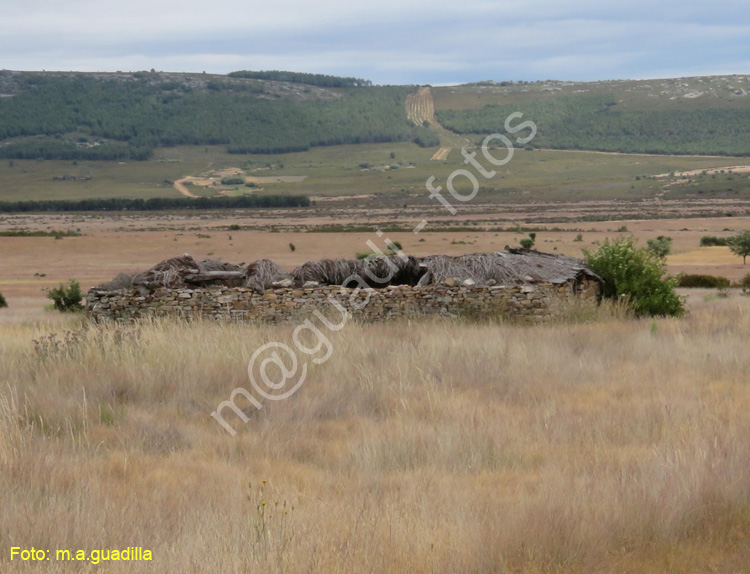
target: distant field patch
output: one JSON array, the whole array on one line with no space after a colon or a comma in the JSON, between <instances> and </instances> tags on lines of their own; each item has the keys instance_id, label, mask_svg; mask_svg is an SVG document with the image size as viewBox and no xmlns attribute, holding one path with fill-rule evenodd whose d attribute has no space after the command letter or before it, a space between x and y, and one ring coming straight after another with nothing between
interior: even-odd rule
<instances>
[{"instance_id":1,"label":"distant field patch","mask_svg":"<svg viewBox=\"0 0 750 574\"><path fill-rule=\"evenodd\" d=\"M249 176L245 178L246 182L251 183L261 184L280 183L295 183L304 181L307 177L305 174L301 176L273 176L261 177Z\"/></svg>"}]
</instances>

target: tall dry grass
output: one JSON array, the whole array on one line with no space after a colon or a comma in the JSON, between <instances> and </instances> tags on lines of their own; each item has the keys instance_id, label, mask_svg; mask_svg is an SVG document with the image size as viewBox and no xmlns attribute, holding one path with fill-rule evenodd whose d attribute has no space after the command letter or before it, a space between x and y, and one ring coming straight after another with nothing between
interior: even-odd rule
<instances>
[{"instance_id":1,"label":"tall dry grass","mask_svg":"<svg viewBox=\"0 0 750 574\"><path fill-rule=\"evenodd\" d=\"M239 434L230 437L209 415L238 386L248 386L246 367L253 350L270 340L292 344L292 327L163 323L97 328L49 337L50 327L0 326L0 571L23 572L41 568L50 572L89 571L87 564L51 562L45 565L10 563L10 547L89 549L141 546L154 551L153 563L109 563L108 572L418 572L747 572L750 558L750 299L737 298L696 304L686 320L620 320L614 312L596 322L531 327L433 322L346 327L331 337L333 356L322 365L310 365L309 378L292 398L247 409L248 423L226 414Z\"/></svg>"}]
</instances>

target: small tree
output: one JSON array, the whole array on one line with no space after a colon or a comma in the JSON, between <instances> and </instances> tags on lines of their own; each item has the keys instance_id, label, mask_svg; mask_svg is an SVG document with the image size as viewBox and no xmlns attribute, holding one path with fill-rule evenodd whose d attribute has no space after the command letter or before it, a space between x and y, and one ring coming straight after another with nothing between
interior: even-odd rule
<instances>
[{"instance_id":1,"label":"small tree","mask_svg":"<svg viewBox=\"0 0 750 574\"><path fill-rule=\"evenodd\" d=\"M584 250L585 262L605 280L603 296L619 300L625 297L637 316L678 316L684 314L684 303L675 290L678 280L674 277L664 276L663 260L647 248L637 248L632 238L626 237L612 241L608 239L594 252Z\"/></svg>"},{"instance_id":2,"label":"small tree","mask_svg":"<svg viewBox=\"0 0 750 574\"><path fill-rule=\"evenodd\" d=\"M6 300L2 293L0 293L0 309L8 307L7 301Z\"/></svg>"},{"instance_id":3,"label":"small tree","mask_svg":"<svg viewBox=\"0 0 750 574\"><path fill-rule=\"evenodd\" d=\"M48 290L47 297L53 301L55 309L61 312L74 312L81 311L83 308L81 301L83 297L82 291L78 281L71 279L67 285L61 283L58 287Z\"/></svg>"},{"instance_id":4,"label":"small tree","mask_svg":"<svg viewBox=\"0 0 750 574\"><path fill-rule=\"evenodd\" d=\"M672 238L664 236L659 236L655 239L649 239L647 242L648 249L650 250L660 258L664 258L671 253Z\"/></svg>"},{"instance_id":5,"label":"small tree","mask_svg":"<svg viewBox=\"0 0 750 574\"><path fill-rule=\"evenodd\" d=\"M743 257L743 264L746 264L746 260L747 256L750 256L750 231L744 231L744 232L736 236L729 238L729 247L732 252L737 255Z\"/></svg>"},{"instance_id":6,"label":"small tree","mask_svg":"<svg viewBox=\"0 0 750 574\"><path fill-rule=\"evenodd\" d=\"M520 245L525 249L531 249L534 247L536 238L536 232L531 232L533 233L529 233L529 237L524 239L520 240Z\"/></svg>"}]
</instances>

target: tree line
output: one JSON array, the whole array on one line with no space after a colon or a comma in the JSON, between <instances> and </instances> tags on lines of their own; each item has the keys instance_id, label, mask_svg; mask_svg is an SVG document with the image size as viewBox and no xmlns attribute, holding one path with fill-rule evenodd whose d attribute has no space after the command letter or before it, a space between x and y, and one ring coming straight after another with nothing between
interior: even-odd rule
<instances>
[{"instance_id":1,"label":"tree line","mask_svg":"<svg viewBox=\"0 0 750 574\"><path fill-rule=\"evenodd\" d=\"M351 77L342 77L329 75L275 70L271 71L251 71L243 70L229 73L228 77L251 79L272 80L286 82L298 83L332 88L353 87L367 87L372 86L372 82L369 80Z\"/></svg>"},{"instance_id":2,"label":"tree line","mask_svg":"<svg viewBox=\"0 0 750 574\"><path fill-rule=\"evenodd\" d=\"M252 195L231 197L165 198L130 199L122 198L67 200L0 202L0 212L73 212L96 211L138 211L227 209L250 208L283 208L306 207L310 205L310 197L301 195Z\"/></svg>"}]
</instances>

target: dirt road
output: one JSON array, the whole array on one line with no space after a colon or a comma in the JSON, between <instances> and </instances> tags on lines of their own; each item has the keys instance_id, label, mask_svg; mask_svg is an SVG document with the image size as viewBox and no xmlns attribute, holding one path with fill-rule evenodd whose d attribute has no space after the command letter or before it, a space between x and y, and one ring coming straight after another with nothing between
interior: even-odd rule
<instances>
[{"instance_id":1,"label":"dirt road","mask_svg":"<svg viewBox=\"0 0 750 574\"><path fill-rule=\"evenodd\" d=\"M191 177L185 177L174 182L174 188L184 196L191 198L195 198L199 197L191 192L184 184L187 182L192 182L193 178Z\"/></svg>"},{"instance_id":2,"label":"dirt road","mask_svg":"<svg viewBox=\"0 0 750 574\"><path fill-rule=\"evenodd\" d=\"M475 147L468 139L460 135L445 129L437 120L434 113L434 104L431 92L429 87L422 87L414 94L407 95L406 108L408 118L416 125L425 125L426 121L428 126L438 132L441 144L440 148L431 158L431 160L440 161L445 160L452 149L469 148Z\"/></svg>"},{"instance_id":3,"label":"dirt road","mask_svg":"<svg viewBox=\"0 0 750 574\"><path fill-rule=\"evenodd\" d=\"M711 175L723 172L728 173L733 173L737 174L744 173L750 173L750 166L745 165L743 166L731 166L712 168L698 169L673 173L659 174L653 177L660 178L664 178L673 176L678 177L687 177L696 176L704 173L707 175Z\"/></svg>"}]
</instances>

